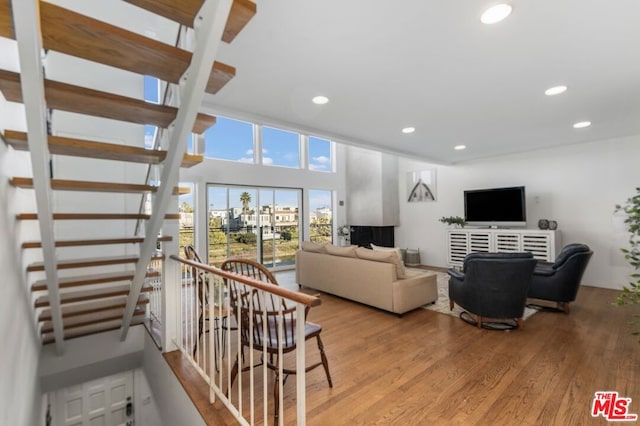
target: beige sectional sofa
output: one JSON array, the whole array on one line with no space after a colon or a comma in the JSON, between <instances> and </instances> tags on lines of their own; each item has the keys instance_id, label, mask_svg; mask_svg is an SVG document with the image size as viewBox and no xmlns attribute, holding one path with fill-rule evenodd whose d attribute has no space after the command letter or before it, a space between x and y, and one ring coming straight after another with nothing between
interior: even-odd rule
<instances>
[{"instance_id":1,"label":"beige sectional sofa","mask_svg":"<svg viewBox=\"0 0 640 426\"><path fill-rule=\"evenodd\" d=\"M304 242L301 250L296 253L296 280L298 284L398 314L402 314L419 307L436 301L437 297L436 273L429 272L406 271L394 251L378 252L363 248L350 247L322 246L314 243Z\"/></svg>"}]
</instances>

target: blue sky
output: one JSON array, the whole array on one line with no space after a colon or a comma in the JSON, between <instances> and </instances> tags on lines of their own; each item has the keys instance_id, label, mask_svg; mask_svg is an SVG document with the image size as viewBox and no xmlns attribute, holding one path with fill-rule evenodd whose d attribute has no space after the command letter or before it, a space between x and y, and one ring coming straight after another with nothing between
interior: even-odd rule
<instances>
[{"instance_id":1,"label":"blue sky","mask_svg":"<svg viewBox=\"0 0 640 426\"><path fill-rule=\"evenodd\" d=\"M253 136L254 126L250 123L217 116L216 124L205 132L205 157L253 163L254 155ZM300 163L298 142L300 137L297 133L265 126L261 126L263 165L270 165L297 168ZM310 135L308 147L308 162L310 171L331 171L331 144L329 140ZM260 191L260 202L264 205L273 203L273 192L248 188L231 188L229 198L230 207L240 207L239 194L245 191L250 192L252 199L252 205L255 205L257 192ZM310 190L309 194L310 212L322 207L330 207L332 202L331 192L322 190ZM208 204L215 210L226 208L227 200L226 189L210 187L208 193ZM159 103L160 97L158 82L156 78L144 76L144 97L147 102ZM276 190L275 201L278 206L299 206L299 191ZM151 147L156 128L153 126L145 125L145 147ZM180 196L179 203L186 202L193 206L193 190L192 193ZM192 152L192 140L188 145L188 150ZM180 184L183 186L191 184Z\"/></svg>"},{"instance_id":2,"label":"blue sky","mask_svg":"<svg viewBox=\"0 0 640 426\"><path fill-rule=\"evenodd\" d=\"M252 163L254 158L253 133L253 124L222 117L218 117L216 124L205 132L205 156L208 157ZM300 163L298 143L299 134L270 127L264 126L261 128L263 164L296 168ZM311 136L309 140L309 169L319 171L331 171L331 145L329 140Z\"/></svg>"},{"instance_id":3,"label":"blue sky","mask_svg":"<svg viewBox=\"0 0 640 426\"><path fill-rule=\"evenodd\" d=\"M254 158L253 133L254 128L251 123L221 117L217 117L216 124L205 132L205 157L252 163ZM262 164L297 168L300 164L298 141L299 137L298 133L262 126L261 130L263 157ZM317 171L331 171L331 160L330 141L319 137L309 136L309 169ZM161 95L159 91L158 79L148 76L144 76L144 99L149 102L159 103ZM147 125L145 129L145 146L151 147L156 127ZM191 140L188 147L190 152L192 147Z\"/></svg>"}]
</instances>

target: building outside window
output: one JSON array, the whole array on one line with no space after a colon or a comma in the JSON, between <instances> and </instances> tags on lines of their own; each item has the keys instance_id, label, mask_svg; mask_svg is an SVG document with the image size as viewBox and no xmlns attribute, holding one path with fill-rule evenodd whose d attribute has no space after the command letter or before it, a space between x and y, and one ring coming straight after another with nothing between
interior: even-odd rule
<instances>
[{"instance_id":1,"label":"building outside window","mask_svg":"<svg viewBox=\"0 0 640 426\"><path fill-rule=\"evenodd\" d=\"M310 241L321 243L331 243L333 240L333 219L333 208L332 203L333 195L331 190L309 190L309 205Z\"/></svg>"}]
</instances>

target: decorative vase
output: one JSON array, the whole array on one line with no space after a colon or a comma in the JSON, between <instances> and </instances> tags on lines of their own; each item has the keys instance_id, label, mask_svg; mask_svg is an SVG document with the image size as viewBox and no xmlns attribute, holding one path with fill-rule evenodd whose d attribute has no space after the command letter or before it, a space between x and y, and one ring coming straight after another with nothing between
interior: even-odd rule
<instances>
[{"instance_id":1,"label":"decorative vase","mask_svg":"<svg viewBox=\"0 0 640 426\"><path fill-rule=\"evenodd\" d=\"M538 225L539 229L544 230L549 229L550 222L546 219L541 219L538 221Z\"/></svg>"},{"instance_id":2,"label":"decorative vase","mask_svg":"<svg viewBox=\"0 0 640 426\"><path fill-rule=\"evenodd\" d=\"M552 230L556 230L558 226L558 225L557 221L553 220L550 220L548 224L548 229Z\"/></svg>"}]
</instances>

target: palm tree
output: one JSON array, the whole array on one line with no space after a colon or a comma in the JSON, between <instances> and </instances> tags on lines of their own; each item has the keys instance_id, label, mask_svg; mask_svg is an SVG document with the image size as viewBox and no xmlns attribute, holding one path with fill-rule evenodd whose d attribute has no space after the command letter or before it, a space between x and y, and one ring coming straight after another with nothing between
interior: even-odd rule
<instances>
[{"instance_id":1,"label":"palm tree","mask_svg":"<svg viewBox=\"0 0 640 426\"><path fill-rule=\"evenodd\" d=\"M250 202L251 202L251 195L247 192L246 191L241 193L240 198L241 203L242 201L243 210L243 214L247 214L248 207Z\"/></svg>"}]
</instances>

